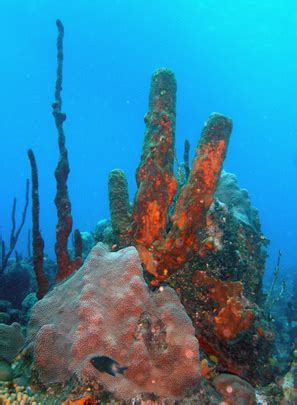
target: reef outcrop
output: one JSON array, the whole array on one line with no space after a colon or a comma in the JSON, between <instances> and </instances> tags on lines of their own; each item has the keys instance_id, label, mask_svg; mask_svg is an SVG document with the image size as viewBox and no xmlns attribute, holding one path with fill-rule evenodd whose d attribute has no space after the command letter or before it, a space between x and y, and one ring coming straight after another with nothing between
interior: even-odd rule
<instances>
[{"instance_id":1,"label":"reef outcrop","mask_svg":"<svg viewBox=\"0 0 297 405\"><path fill-rule=\"evenodd\" d=\"M135 196L130 224L126 213L120 221L120 209L111 211L111 221L114 235L119 247L131 243L137 249L152 286L156 286L165 281L175 289L193 322L201 346L208 355L216 357L219 365L218 372L227 371L244 377L253 382L267 381L272 377L268 367L263 368L269 355L273 333L266 324L261 321L262 281L266 257L265 248L267 241L262 232L257 210L252 207L247 191L239 187L235 175L222 171L233 123L228 117L218 113L212 113L204 126L191 166L188 157L189 144L185 148L184 165L174 172L176 105L176 83L174 75L170 70L161 68L152 75L148 112L145 116L145 132L141 159L136 175L138 189ZM123 200L118 206L127 207L127 185L121 187L123 173L120 180L114 179L119 184L118 189L124 189ZM115 227L115 223L125 226ZM185 174L180 176L179 169ZM121 198L117 193L117 201ZM255 369L254 364L260 365Z\"/></svg>"},{"instance_id":2,"label":"reef outcrop","mask_svg":"<svg viewBox=\"0 0 297 405\"><path fill-rule=\"evenodd\" d=\"M24 344L24 338L21 327L20 323L14 323L10 325L0 324L0 360L4 360L8 362L12 362L17 354L21 349Z\"/></svg>"},{"instance_id":3,"label":"reef outcrop","mask_svg":"<svg viewBox=\"0 0 297 405\"><path fill-rule=\"evenodd\" d=\"M190 143L185 141L183 164L178 163L175 147L176 103L176 81L173 72L165 68L158 69L152 76L148 111L145 116L145 132L141 159L136 172L137 189L133 205L129 202L128 184L123 171L116 169L110 173L108 185L111 221L99 221L95 233L74 231L74 256L68 251L68 239L72 231L72 215L67 183L70 168L63 124L67 115L62 111L63 23L57 19L57 73L53 114L58 134L59 159L55 172L57 191L55 199L58 217L55 249L58 265L44 261L43 242L40 234L37 167L33 153L29 152L32 170L33 220L33 259L37 278L39 303L33 292L36 279L23 269L32 269L31 260L23 262L17 254L14 264L8 261L25 220L28 203L28 180L26 190L26 200L20 227L15 229L16 199L13 203L10 248L6 254L4 241L0 244L2 259L0 266L0 291L6 299L0 303L0 320L9 323L19 319L28 324L25 350L12 362L23 343L20 324L0 325L0 378L10 382L1 392L2 398L15 399L21 380L10 383L13 377L30 378L30 386L42 391L40 398L50 396L57 404L94 404L108 399L138 403L147 400L161 400L185 403L255 404L255 389L248 383L268 385L276 375L276 359L271 356L275 335L268 309L263 307L262 281L266 255L265 248L268 242L262 232L257 210L253 208L247 191L238 186L236 176L222 170L232 128L232 119L218 113L211 114L205 123L191 165L189 158ZM289 402L294 394L295 358L283 382L283 390ZM296 331L292 324L292 313L288 313L291 345ZM278 387L271 386L271 393L282 391ZM18 398L22 401L29 397L27 392ZM293 312L294 303L288 307Z\"/></svg>"},{"instance_id":4,"label":"reef outcrop","mask_svg":"<svg viewBox=\"0 0 297 405\"><path fill-rule=\"evenodd\" d=\"M224 402L220 402L229 405L252 405L256 404L256 400L255 389L247 382L234 375L224 374L220 374L214 378L213 382L218 392L220 392L224 399Z\"/></svg>"},{"instance_id":5,"label":"reef outcrop","mask_svg":"<svg viewBox=\"0 0 297 405\"><path fill-rule=\"evenodd\" d=\"M84 265L69 278L56 287L34 306L28 329L27 343L29 352L33 354L33 374L40 385L47 387L53 385L71 385L70 390L83 397L85 387L93 388L96 393L105 390L112 393L115 398L128 399L143 393L151 393L163 397L177 397L187 394L188 390L199 383L198 344L192 323L174 290L165 286L152 294L143 278L141 264L136 250L133 246L111 253L100 242L92 250ZM94 368L90 361L95 356L107 356L129 368L123 373L115 377L105 372L101 372Z\"/></svg>"}]
</instances>

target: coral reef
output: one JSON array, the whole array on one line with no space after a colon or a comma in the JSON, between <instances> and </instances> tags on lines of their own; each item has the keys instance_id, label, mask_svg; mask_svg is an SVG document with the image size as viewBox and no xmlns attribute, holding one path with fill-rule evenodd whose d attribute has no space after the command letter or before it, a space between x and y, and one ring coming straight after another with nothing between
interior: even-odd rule
<instances>
[{"instance_id":1,"label":"coral reef","mask_svg":"<svg viewBox=\"0 0 297 405\"><path fill-rule=\"evenodd\" d=\"M44 256L38 216L39 209L37 168L33 152L29 151L32 172L33 258L38 287L38 303L32 281L32 263L23 261L17 254L15 262L11 261L1 276L0 291L9 285L2 282L17 269L13 277L22 281L22 270L26 268L28 272L17 303L13 301L11 290L0 303L0 320L7 323L20 319L25 323L30 319L27 331L26 350L16 359L12 369L11 363L19 349L10 348L6 334L13 330L13 339L20 339L20 325L0 325L0 377L18 384L23 379L26 386L32 367L31 383L43 393L39 397L44 404L53 400L66 404L84 404L118 400L137 405L143 401L176 400L180 403L227 404L253 404L261 398L276 398L280 404L283 389L287 397L283 403L289 403L294 394L294 378L296 374L296 352L285 355L280 368L285 380L272 383L279 369L276 364L276 343L291 350L295 342L296 290L291 302L281 301L286 326L283 341L280 333L275 341L277 323L273 323L261 290L268 240L263 235L257 211L252 205L247 191L239 187L236 176L222 170L232 128L231 119L219 113L211 114L204 127L191 165L189 159L190 143L185 140L183 162L180 166L175 154L176 82L173 72L165 68L158 69L152 76L142 155L136 174L138 187L132 207L129 202L128 186L124 171L117 169L110 172L108 185L111 220L100 220L94 233L74 231L73 248L70 252L67 246L72 227L71 205L67 187L67 179L70 171L63 126L66 116L62 111L63 24L58 20L56 97L52 107L58 135L60 157L55 173L57 184L56 204L58 217L56 230L57 284L53 286L56 266ZM10 385L0 385L0 397L15 400L16 394ZM19 230L15 235L15 200L12 215L11 247L15 246ZM262 395L258 395L249 383L267 385ZM20 401L33 402L33 396L23 391ZM116 366L116 370L106 368L105 362ZM51 290L46 294L46 274ZM6 251L2 242L2 260ZM291 355L292 365L287 364ZM174 173L174 161L178 167Z\"/></svg>"},{"instance_id":2,"label":"coral reef","mask_svg":"<svg viewBox=\"0 0 297 405\"><path fill-rule=\"evenodd\" d=\"M190 388L199 383L198 342L194 335L194 329L191 322L173 289L164 286L154 293L150 292L143 278L141 264L136 250L132 246L111 254L100 242L92 250L83 267L64 282L56 287L34 306L28 329L27 343L29 352L33 352L33 368L37 381L44 386L70 383L74 378L76 382L71 390L82 396L87 385L98 392L103 389L113 393L116 398L127 399L142 393L154 393L159 396L168 397L177 397L186 394ZM107 356L128 367L124 374L113 377L106 373L101 373L92 366L90 359L97 355Z\"/></svg>"},{"instance_id":3,"label":"coral reef","mask_svg":"<svg viewBox=\"0 0 297 405\"><path fill-rule=\"evenodd\" d=\"M274 334L269 325L261 321L263 313L258 305L263 299L261 291L266 254L265 247L268 242L262 233L257 211L252 207L247 191L240 188L234 175L221 171L232 127L231 119L217 113L211 114L203 129L191 167L188 160L189 145L185 142L184 161L176 176L173 171L175 131L175 106L176 84L173 73L167 69L161 68L152 75L149 103L149 111L145 116L146 127L141 161L136 174L138 189L135 196L131 224L126 215L120 232L113 229L114 234L130 235L130 240L126 238L127 243L132 243L137 249L152 286L157 286L164 280L178 292L181 300L192 320L201 346L208 355L215 355L219 361L220 371L229 371L249 379L253 382L268 381L272 376L273 371L264 365L269 357ZM254 369L249 359L260 366Z\"/></svg>"},{"instance_id":4,"label":"coral reef","mask_svg":"<svg viewBox=\"0 0 297 405\"><path fill-rule=\"evenodd\" d=\"M264 313L260 306L261 302L261 283L264 266L264 256L262 250L266 243L260 231L256 232L248 225L243 225L241 221L235 218L227 205L216 200L212 204L207 215L204 248L188 262L186 266L174 274L166 281L177 290L183 303L195 326L198 339L203 350L210 356L217 356L219 371L228 371L244 377L255 383L262 381L268 382L273 376L274 369L267 365L274 342L273 326L264 320ZM250 257L247 256L246 250L251 250ZM243 244L241 237L246 239ZM246 260L241 259L245 256Z\"/></svg>"}]
</instances>

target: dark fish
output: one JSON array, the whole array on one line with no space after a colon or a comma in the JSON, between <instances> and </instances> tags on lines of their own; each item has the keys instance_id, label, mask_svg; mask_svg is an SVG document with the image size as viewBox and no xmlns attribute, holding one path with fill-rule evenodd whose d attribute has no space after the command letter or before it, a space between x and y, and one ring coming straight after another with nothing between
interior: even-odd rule
<instances>
[{"instance_id":1,"label":"dark fish","mask_svg":"<svg viewBox=\"0 0 297 405\"><path fill-rule=\"evenodd\" d=\"M128 367L124 366L120 366L118 362L111 358L106 356L95 356L97 357L93 357L90 361L93 366L99 371L101 372L105 372L113 376L116 376L116 374L123 374L124 372Z\"/></svg>"}]
</instances>

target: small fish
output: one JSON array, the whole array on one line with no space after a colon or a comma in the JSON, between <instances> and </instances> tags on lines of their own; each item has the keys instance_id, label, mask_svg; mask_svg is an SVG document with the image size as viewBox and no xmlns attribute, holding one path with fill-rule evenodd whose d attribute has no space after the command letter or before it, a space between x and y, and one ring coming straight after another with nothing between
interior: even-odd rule
<instances>
[{"instance_id":1,"label":"small fish","mask_svg":"<svg viewBox=\"0 0 297 405\"><path fill-rule=\"evenodd\" d=\"M128 367L124 366L120 366L118 362L111 358L106 356L95 356L97 357L93 357L90 361L93 366L99 371L101 372L105 372L113 376L116 376L116 374L123 374L124 372Z\"/></svg>"}]
</instances>

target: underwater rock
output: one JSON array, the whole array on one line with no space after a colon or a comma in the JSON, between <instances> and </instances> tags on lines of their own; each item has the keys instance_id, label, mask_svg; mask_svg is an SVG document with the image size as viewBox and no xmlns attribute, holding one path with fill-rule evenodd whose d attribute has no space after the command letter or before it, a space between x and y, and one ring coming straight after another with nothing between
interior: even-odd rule
<instances>
[{"instance_id":1,"label":"underwater rock","mask_svg":"<svg viewBox=\"0 0 297 405\"><path fill-rule=\"evenodd\" d=\"M57 266L56 262L52 260L45 254L44 256L43 269L49 283L49 289L51 289L55 283L56 276L57 272ZM34 291L36 290L35 288Z\"/></svg>"},{"instance_id":2,"label":"underwater rock","mask_svg":"<svg viewBox=\"0 0 297 405\"><path fill-rule=\"evenodd\" d=\"M1 298L0 303L0 312L8 312L11 308L12 310L12 305L10 301L6 300L2 300Z\"/></svg>"},{"instance_id":3,"label":"underwater rock","mask_svg":"<svg viewBox=\"0 0 297 405\"><path fill-rule=\"evenodd\" d=\"M86 258L89 253L96 243L95 240L94 236L92 232L85 231L81 231L83 232L80 232L82 240L82 244L83 254L82 253L83 260Z\"/></svg>"},{"instance_id":4,"label":"underwater rock","mask_svg":"<svg viewBox=\"0 0 297 405\"><path fill-rule=\"evenodd\" d=\"M201 248L186 265L166 279L170 286L174 287L193 322L201 348L209 355L217 357L219 370L237 374L256 384L260 382L266 384L270 382L275 372L275 368L265 366L271 356L274 343L273 325L263 323L263 313L261 309L262 297L262 280L265 264L267 239L261 233L260 221L256 228L236 217L230 200L226 197L223 202L215 198L206 214L206 225L201 234L202 244ZM249 215L247 221L251 222Z\"/></svg>"},{"instance_id":5,"label":"underwater rock","mask_svg":"<svg viewBox=\"0 0 297 405\"><path fill-rule=\"evenodd\" d=\"M0 312L0 325L1 323L5 324L9 324L10 322L10 317L9 313L4 312Z\"/></svg>"},{"instance_id":6,"label":"underwater rock","mask_svg":"<svg viewBox=\"0 0 297 405\"><path fill-rule=\"evenodd\" d=\"M187 393L189 389L199 382L198 342L194 335L193 325L180 302L174 290L168 287L162 287L154 293L150 292L144 280L140 260L135 247L130 247L111 253L99 242L93 249L82 267L68 279L58 285L33 307L27 335L27 350L34 353L33 372L41 385L48 387L54 383L61 384L73 383L73 392L79 395L78 390L85 384L95 390L103 389L114 394L118 399L129 399L141 393L151 393L163 397L178 397ZM90 360L97 356L107 356L127 368L123 375L112 376L93 367Z\"/></svg>"},{"instance_id":7,"label":"underwater rock","mask_svg":"<svg viewBox=\"0 0 297 405\"><path fill-rule=\"evenodd\" d=\"M24 344L24 337L22 332L21 325L17 323L13 323L12 325L0 324L0 359L4 360L10 363L13 361L19 351L20 351Z\"/></svg>"},{"instance_id":8,"label":"underwater rock","mask_svg":"<svg viewBox=\"0 0 297 405\"><path fill-rule=\"evenodd\" d=\"M11 311L10 309L8 313L10 318L10 319L9 323L18 322L20 322L21 318L21 311L17 309L11 309Z\"/></svg>"},{"instance_id":9,"label":"underwater rock","mask_svg":"<svg viewBox=\"0 0 297 405\"><path fill-rule=\"evenodd\" d=\"M38 300L36 294L37 293L31 293L27 295L22 302L22 317L24 322L27 323L31 314L31 310L33 306Z\"/></svg>"},{"instance_id":10,"label":"underwater rock","mask_svg":"<svg viewBox=\"0 0 297 405\"><path fill-rule=\"evenodd\" d=\"M26 312L31 308L32 308L34 304L38 301L36 294L37 293L31 293L27 295L22 302L22 311Z\"/></svg>"},{"instance_id":11,"label":"underwater rock","mask_svg":"<svg viewBox=\"0 0 297 405\"><path fill-rule=\"evenodd\" d=\"M297 392L297 346L295 346L295 350L293 352L293 357L290 369L286 374L281 381L281 387L283 391L284 394L284 398L280 405L292 405L296 404Z\"/></svg>"},{"instance_id":12,"label":"underwater rock","mask_svg":"<svg viewBox=\"0 0 297 405\"><path fill-rule=\"evenodd\" d=\"M106 219L103 219L99 221L98 222L95 229L94 236L96 242L101 242L106 244L111 247L115 242L116 244L116 237L114 233L112 228L111 221Z\"/></svg>"},{"instance_id":13,"label":"underwater rock","mask_svg":"<svg viewBox=\"0 0 297 405\"><path fill-rule=\"evenodd\" d=\"M215 197L219 200L227 205L232 212L234 216L237 220L242 222L253 227L256 231L260 231L260 224L258 212L256 208L252 207L250 198L247 190L240 188L237 182L237 177L233 174L222 170L219 182L215 193Z\"/></svg>"},{"instance_id":14,"label":"underwater rock","mask_svg":"<svg viewBox=\"0 0 297 405\"><path fill-rule=\"evenodd\" d=\"M0 360L0 381L12 381L13 377L13 372L11 366L8 362L4 360Z\"/></svg>"},{"instance_id":15,"label":"underwater rock","mask_svg":"<svg viewBox=\"0 0 297 405\"><path fill-rule=\"evenodd\" d=\"M217 390L217 391L221 393L224 399L224 404L233 405L256 405L256 395L253 386L246 381L242 379L235 375L227 374L221 374L214 378L213 382Z\"/></svg>"},{"instance_id":16,"label":"underwater rock","mask_svg":"<svg viewBox=\"0 0 297 405\"><path fill-rule=\"evenodd\" d=\"M19 322L21 317L21 313L20 310L13 308L11 303L8 301L4 300L0 300L0 323L10 324L14 322Z\"/></svg>"},{"instance_id":17,"label":"underwater rock","mask_svg":"<svg viewBox=\"0 0 297 405\"><path fill-rule=\"evenodd\" d=\"M11 302L12 306L20 309L22 301L28 293L32 291L32 289L36 288L35 278L32 265L24 260L20 261L15 261L10 263L5 269L4 273L0 277L0 295L2 300L6 300Z\"/></svg>"},{"instance_id":18,"label":"underwater rock","mask_svg":"<svg viewBox=\"0 0 297 405\"><path fill-rule=\"evenodd\" d=\"M243 283L244 291L244 295L253 302L261 302L263 294L261 290L266 258L267 257L266 248L269 242L262 233L260 222L258 216L246 217L246 222L242 220L244 214L237 215L233 205L228 199L224 197L226 202L222 202L216 198L211 205L207 213L206 226L204 232L203 248L194 259L193 263L197 268L206 270L208 274L222 280L239 281ZM255 209L251 208L250 212L257 212ZM247 222L253 222L253 226Z\"/></svg>"}]
</instances>

